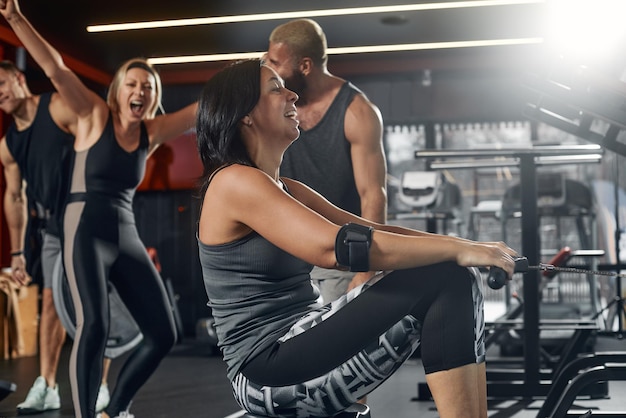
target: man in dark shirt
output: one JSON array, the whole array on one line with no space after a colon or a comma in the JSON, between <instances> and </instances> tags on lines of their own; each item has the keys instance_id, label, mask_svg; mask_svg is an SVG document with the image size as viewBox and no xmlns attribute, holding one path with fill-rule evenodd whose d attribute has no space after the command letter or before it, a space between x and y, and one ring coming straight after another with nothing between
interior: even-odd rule
<instances>
[{"instance_id":1,"label":"man in dark shirt","mask_svg":"<svg viewBox=\"0 0 626 418\"><path fill-rule=\"evenodd\" d=\"M284 80L286 87L298 94L299 98L296 103L301 135L287 150L280 169L281 175L301 181L320 193L338 207L378 223L385 223L387 203L386 190L386 163L382 139L383 128L380 111L363 93L350 83L330 73L327 68L326 39L323 30L315 21L308 19L297 19L276 27L271 34L265 60ZM320 289L324 303L329 303L370 278L370 273L355 274L315 268L310 276Z\"/></svg>"}]
</instances>

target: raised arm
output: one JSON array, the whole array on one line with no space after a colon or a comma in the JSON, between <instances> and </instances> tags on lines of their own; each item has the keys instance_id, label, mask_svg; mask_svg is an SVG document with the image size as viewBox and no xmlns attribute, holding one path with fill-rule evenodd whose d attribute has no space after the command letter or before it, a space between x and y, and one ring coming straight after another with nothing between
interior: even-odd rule
<instances>
[{"instance_id":1,"label":"raised arm","mask_svg":"<svg viewBox=\"0 0 626 418\"><path fill-rule=\"evenodd\" d=\"M24 185L20 171L16 162L8 149L5 137L0 142L0 160L4 168L4 173L6 184L6 189L4 195L4 208L5 216L8 228L11 252L11 259L12 279L17 283L21 285L28 285L28 278L25 268L25 259L22 253L24 244L25 233L27 221L27 204Z\"/></svg>"},{"instance_id":2,"label":"raised arm","mask_svg":"<svg viewBox=\"0 0 626 418\"><path fill-rule=\"evenodd\" d=\"M46 41L33 27L21 12L17 0L0 0L0 11L32 57L43 70L61 96L65 99L68 105L79 117L87 117L93 113L96 106L106 106L106 103L84 85L77 75L66 66L59 52Z\"/></svg>"}]
</instances>

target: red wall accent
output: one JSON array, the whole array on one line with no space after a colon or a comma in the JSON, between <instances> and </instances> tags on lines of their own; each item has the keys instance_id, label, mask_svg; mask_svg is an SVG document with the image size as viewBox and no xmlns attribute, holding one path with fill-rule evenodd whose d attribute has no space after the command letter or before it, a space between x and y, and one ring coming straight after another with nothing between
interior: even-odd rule
<instances>
[{"instance_id":1,"label":"red wall accent","mask_svg":"<svg viewBox=\"0 0 626 418\"><path fill-rule=\"evenodd\" d=\"M138 189L139 191L158 190L170 190L197 189L197 179L202 175L202 165L196 147L196 138L195 131L190 131L158 147L154 153L150 156L147 162L145 177Z\"/></svg>"}]
</instances>

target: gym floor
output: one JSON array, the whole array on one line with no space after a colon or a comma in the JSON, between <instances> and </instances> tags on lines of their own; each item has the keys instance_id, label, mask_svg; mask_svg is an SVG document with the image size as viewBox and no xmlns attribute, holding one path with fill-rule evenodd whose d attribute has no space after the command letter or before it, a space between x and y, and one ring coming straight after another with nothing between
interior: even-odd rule
<instances>
[{"instance_id":1,"label":"gym floor","mask_svg":"<svg viewBox=\"0 0 626 418\"><path fill-rule=\"evenodd\" d=\"M191 417L214 418L235 418L241 416L241 411L233 399L225 374L225 368L219 356L212 354L210 347L192 340L178 344L164 360L159 368L137 395L130 411L138 418L168 418ZM424 382L424 375L419 357L413 357L397 373L369 396L368 401L374 418L434 418L438 416L432 401L416 401L418 383ZM23 400L38 371L38 357L28 357L10 360L0 360L0 379L12 381L17 385L17 390L0 402L0 418L16 417L16 404ZM523 399L490 401L489 417L535 418L542 402ZM599 400L579 399L574 405L582 408L606 411L626 410L626 400L623 396L626 391L626 382L609 382L608 398ZM66 367L61 366L58 375L62 404L61 410L35 416L44 418L69 418L74 416ZM626 351L626 341L612 337L599 337L596 346L596 351ZM112 363L110 382L114 382L124 356ZM67 342L62 353L61 365L67 364L71 345ZM499 351L496 347L488 351L488 359L498 356Z\"/></svg>"}]
</instances>

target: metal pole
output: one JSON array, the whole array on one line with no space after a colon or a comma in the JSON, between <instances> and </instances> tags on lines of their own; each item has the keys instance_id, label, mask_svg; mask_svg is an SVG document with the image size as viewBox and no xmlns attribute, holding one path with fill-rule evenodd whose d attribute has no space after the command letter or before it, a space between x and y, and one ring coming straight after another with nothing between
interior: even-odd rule
<instances>
[{"instance_id":1,"label":"metal pole","mask_svg":"<svg viewBox=\"0 0 626 418\"><path fill-rule=\"evenodd\" d=\"M524 276L523 294L524 298L524 337L525 383L528 389L527 394L531 396L537 393L540 381L539 349L540 345L539 334L539 271L532 271ZM528 259L530 266L540 262L540 252L539 227L537 201L536 169L534 160L535 156L533 153L524 153L519 156L520 160L520 177L522 220L522 252Z\"/></svg>"}]
</instances>

